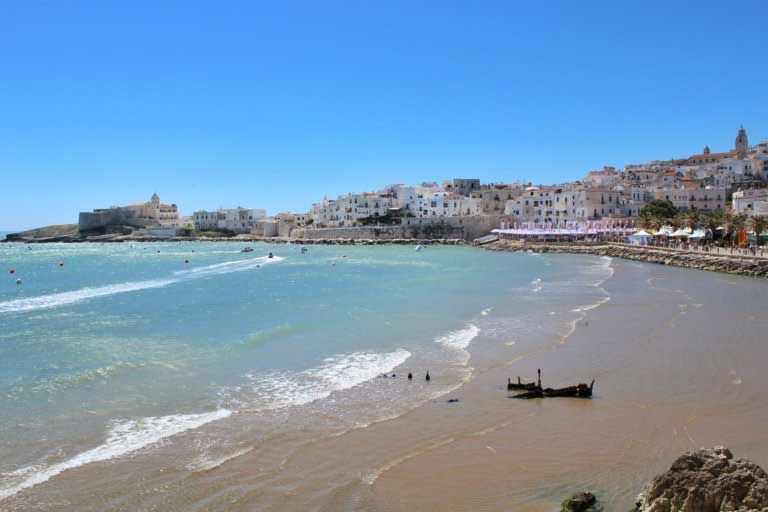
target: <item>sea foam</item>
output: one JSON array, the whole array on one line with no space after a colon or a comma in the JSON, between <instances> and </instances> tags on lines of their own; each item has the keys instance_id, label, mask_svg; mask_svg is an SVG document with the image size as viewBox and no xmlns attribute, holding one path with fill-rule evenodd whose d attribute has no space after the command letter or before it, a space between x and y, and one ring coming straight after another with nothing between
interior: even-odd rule
<instances>
[{"instance_id":1,"label":"sea foam","mask_svg":"<svg viewBox=\"0 0 768 512\"><path fill-rule=\"evenodd\" d=\"M468 324L465 328L450 332L434 340L448 348L460 350L466 349L474 338L479 334L480 330L475 324Z\"/></svg>"},{"instance_id":2,"label":"sea foam","mask_svg":"<svg viewBox=\"0 0 768 512\"><path fill-rule=\"evenodd\" d=\"M10 474L0 486L0 500L10 497L25 489L45 482L67 470L83 466L90 463L104 461L120 457L154 444L161 440L230 416L233 412L225 408L207 413L152 417L115 423L109 432L106 441L99 446L78 454L71 458L56 464L22 468Z\"/></svg>"},{"instance_id":3,"label":"sea foam","mask_svg":"<svg viewBox=\"0 0 768 512\"><path fill-rule=\"evenodd\" d=\"M412 354L403 348L387 353L368 352L358 352L326 358L320 366L299 372L265 372L254 373L247 376L252 382L257 401L257 409L274 409L305 404L328 397L335 392L348 389L375 378L383 373L387 373L404 363Z\"/></svg>"}]
</instances>

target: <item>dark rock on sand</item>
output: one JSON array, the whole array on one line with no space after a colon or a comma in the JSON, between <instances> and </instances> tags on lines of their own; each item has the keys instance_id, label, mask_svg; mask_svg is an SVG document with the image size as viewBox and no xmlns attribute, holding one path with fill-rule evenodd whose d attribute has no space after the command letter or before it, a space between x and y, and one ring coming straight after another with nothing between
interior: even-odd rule
<instances>
[{"instance_id":1,"label":"dark rock on sand","mask_svg":"<svg viewBox=\"0 0 768 512\"><path fill-rule=\"evenodd\" d=\"M638 496L635 512L768 512L768 475L761 467L746 459L734 459L730 451L723 446L686 453L675 461L669 471L655 477Z\"/></svg>"},{"instance_id":2,"label":"dark rock on sand","mask_svg":"<svg viewBox=\"0 0 768 512\"><path fill-rule=\"evenodd\" d=\"M602 507L598 503L596 497L590 492L580 492L565 500L562 504L561 512L597 512L602 511Z\"/></svg>"}]
</instances>

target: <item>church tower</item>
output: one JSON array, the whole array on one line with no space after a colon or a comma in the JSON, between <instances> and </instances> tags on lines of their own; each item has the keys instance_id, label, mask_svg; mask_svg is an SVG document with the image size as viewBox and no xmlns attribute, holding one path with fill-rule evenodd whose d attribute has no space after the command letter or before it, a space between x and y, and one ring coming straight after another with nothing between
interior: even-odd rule
<instances>
[{"instance_id":1,"label":"church tower","mask_svg":"<svg viewBox=\"0 0 768 512\"><path fill-rule=\"evenodd\" d=\"M709 155L710 153L710 149L708 145L704 147L703 152L704 155Z\"/></svg>"},{"instance_id":2,"label":"church tower","mask_svg":"<svg viewBox=\"0 0 768 512\"><path fill-rule=\"evenodd\" d=\"M735 148L738 158L743 158L746 156L748 148L748 140L747 135L745 129L741 126L736 137Z\"/></svg>"}]
</instances>

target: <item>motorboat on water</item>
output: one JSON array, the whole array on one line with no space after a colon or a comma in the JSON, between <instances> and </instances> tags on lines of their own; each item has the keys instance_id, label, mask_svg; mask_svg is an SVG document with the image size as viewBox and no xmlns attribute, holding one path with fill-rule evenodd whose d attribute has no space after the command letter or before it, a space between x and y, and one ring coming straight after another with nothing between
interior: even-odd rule
<instances>
[{"instance_id":1,"label":"motorboat on water","mask_svg":"<svg viewBox=\"0 0 768 512\"><path fill-rule=\"evenodd\" d=\"M244 247L241 252L245 253L249 253L254 251L254 249L250 247Z\"/></svg>"},{"instance_id":2,"label":"motorboat on water","mask_svg":"<svg viewBox=\"0 0 768 512\"><path fill-rule=\"evenodd\" d=\"M303 254L309 251L308 250L306 247L305 247L301 247L301 253Z\"/></svg>"},{"instance_id":3,"label":"motorboat on water","mask_svg":"<svg viewBox=\"0 0 768 512\"><path fill-rule=\"evenodd\" d=\"M416 252L420 252L422 250L422 246L421 245L417 245L415 249Z\"/></svg>"}]
</instances>

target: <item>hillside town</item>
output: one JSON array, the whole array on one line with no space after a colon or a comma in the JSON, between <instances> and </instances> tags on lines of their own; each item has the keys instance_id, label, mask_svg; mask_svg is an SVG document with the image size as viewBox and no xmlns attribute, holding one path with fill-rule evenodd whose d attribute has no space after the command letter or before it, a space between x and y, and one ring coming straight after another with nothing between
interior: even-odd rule
<instances>
[{"instance_id":1,"label":"hillside town","mask_svg":"<svg viewBox=\"0 0 768 512\"><path fill-rule=\"evenodd\" d=\"M553 185L526 183L483 183L477 178L462 178L412 185L394 184L377 191L344 194L332 199L327 197L316 203L305 213L280 213L269 217L264 209L242 207L195 211L190 217L182 217L176 204L163 204L155 193L149 201L80 213L79 232L109 233L121 229L154 236L173 236L187 230L214 236L218 234L244 234L263 237L326 238L362 238L370 229L399 228L399 236L418 238L435 232L458 234L465 239L486 234L495 228L546 227L555 229L594 224L629 227L654 227L646 214L648 205L660 201L672 205L677 212L731 214L747 218L768 215L768 140L750 146L746 130L741 126L736 133L733 150L713 153L707 145L700 153L683 158L626 165L623 169L609 167L589 172L581 180Z\"/></svg>"}]
</instances>

